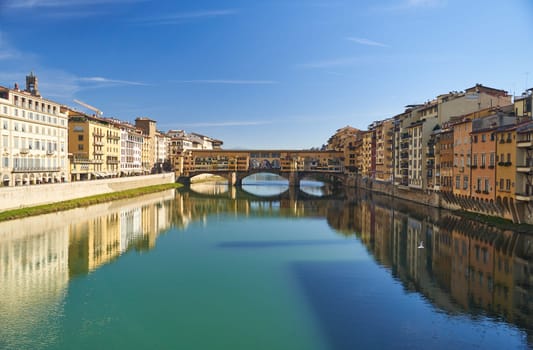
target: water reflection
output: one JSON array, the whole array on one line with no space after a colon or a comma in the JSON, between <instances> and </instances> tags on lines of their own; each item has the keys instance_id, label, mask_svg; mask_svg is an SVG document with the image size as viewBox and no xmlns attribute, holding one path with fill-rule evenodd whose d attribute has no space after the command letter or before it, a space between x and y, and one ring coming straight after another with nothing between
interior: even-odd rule
<instances>
[{"instance_id":1,"label":"water reflection","mask_svg":"<svg viewBox=\"0 0 533 350\"><path fill-rule=\"evenodd\" d=\"M171 221L169 204L174 198L174 191L145 196L136 201L120 201L62 212L0 223L0 326L0 349L31 349L42 348L57 341L60 317L70 278L89 273L101 266L112 261L128 250L133 249L140 251L154 248L156 236L163 230L168 229Z\"/></svg>"},{"instance_id":2,"label":"water reflection","mask_svg":"<svg viewBox=\"0 0 533 350\"><path fill-rule=\"evenodd\" d=\"M533 282L533 257L532 236L509 230L504 230L460 218L450 213L369 193L350 194L339 199L315 198L292 194L272 199L256 198L232 188L202 186L203 189L163 192L132 200L121 201L36 217L0 223L0 344L0 348L30 348L53 343L58 336L58 325L62 312L62 308L70 279L87 274L115 260L128 251L143 252L154 248L158 235L172 228L185 229L193 222L201 221L208 225L217 225L207 219L212 216L224 215L263 217L309 217L324 218L339 234L358 238L378 262L398 280L405 291L419 293L437 308L449 314L492 318L516 325L532 340ZM273 240L260 243L237 241L225 242L219 247L229 249L276 249L298 245L316 246L342 244L342 241L314 240L285 241ZM298 271L304 285L315 285L316 280L308 277L316 273L317 267L297 263L293 268ZM324 270L324 279L330 278L330 272ZM423 240L425 248L418 248ZM350 268L341 264L342 269Z\"/></svg>"}]
</instances>

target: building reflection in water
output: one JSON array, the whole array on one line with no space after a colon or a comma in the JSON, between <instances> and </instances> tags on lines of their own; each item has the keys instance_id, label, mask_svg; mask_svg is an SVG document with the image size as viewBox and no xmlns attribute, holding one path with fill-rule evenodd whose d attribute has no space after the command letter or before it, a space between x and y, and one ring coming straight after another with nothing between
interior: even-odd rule
<instances>
[{"instance_id":1,"label":"building reflection in water","mask_svg":"<svg viewBox=\"0 0 533 350\"><path fill-rule=\"evenodd\" d=\"M343 235L357 237L380 264L388 268L395 279L401 282L406 291L419 293L438 308L451 314L480 315L499 318L525 329L531 338L533 296L532 287L533 255L532 236L508 230L499 229L416 204L368 193L334 199L312 197L303 193L287 191L276 198L263 199L231 187L197 191L167 191L132 200L126 200L36 217L0 223L0 348L32 348L32 344L53 343L58 334L59 321L69 279L89 273L131 250L142 252L154 248L158 235L172 228L184 229L194 221L209 223L208 217L214 215L269 217L308 217L325 218L330 226ZM418 248L423 240L424 248ZM20 334L27 335L22 341Z\"/></svg>"},{"instance_id":2,"label":"building reflection in water","mask_svg":"<svg viewBox=\"0 0 533 350\"><path fill-rule=\"evenodd\" d=\"M407 291L416 291L439 308L451 314L483 315L513 323L527 331L529 339L528 343L533 345L533 236L533 232L523 233L502 229L423 206L370 193L363 193L345 205L342 218L329 223L341 232L358 236L378 262L391 270ZM424 248L418 248L423 240Z\"/></svg>"},{"instance_id":3,"label":"building reflection in water","mask_svg":"<svg viewBox=\"0 0 533 350\"><path fill-rule=\"evenodd\" d=\"M133 201L120 201L62 212L0 223L0 348L27 349L45 347L56 342L58 336L64 300L67 291L69 278L82 274L86 274L104 264L108 263L130 249L141 251L153 248L158 234L170 228L174 190L166 192L142 197Z\"/></svg>"}]
</instances>

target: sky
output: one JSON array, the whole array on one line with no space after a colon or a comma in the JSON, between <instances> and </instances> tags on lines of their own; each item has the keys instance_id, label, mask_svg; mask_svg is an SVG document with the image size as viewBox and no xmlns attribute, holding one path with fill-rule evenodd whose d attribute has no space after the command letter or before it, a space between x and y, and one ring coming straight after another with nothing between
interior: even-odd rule
<instances>
[{"instance_id":1,"label":"sky","mask_svg":"<svg viewBox=\"0 0 533 350\"><path fill-rule=\"evenodd\" d=\"M104 0L0 0L0 85L12 88L17 81L23 89L26 75L32 71L38 76L41 96L90 113L73 100L81 100L103 111L104 116L134 122L136 117L148 117L157 121L158 130L182 129L222 140L226 149L304 149L321 146L338 129L348 125L365 130L370 123L402 113L406 105L426 102L443 93L461 91L478 83L519 95L527 88L533 87L533 2L529 0L490 1L484 0L360 0Z\"/></svg>"}]
</instances>

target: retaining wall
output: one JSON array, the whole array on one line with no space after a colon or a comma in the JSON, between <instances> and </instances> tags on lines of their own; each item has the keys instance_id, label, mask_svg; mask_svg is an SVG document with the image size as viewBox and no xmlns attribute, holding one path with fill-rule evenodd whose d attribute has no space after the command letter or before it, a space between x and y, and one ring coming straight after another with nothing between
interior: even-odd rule
<instances>
[{"instance_id":1,"label":"retaining wall","mask_svg":"<svg viewBox=\"0 0 533 350\"><path fill-rule=\"evenodd\" d=\"M171 183L175 182L175 175L172 173L150 175L97 180L50 184L34 185L10 187L0 187L0 211L53 203L67 200L120 191L155 185Z\"/></svg>"},{"instance_id":2,"label":"retaining wall","mask_svg":"<svg viewBox=\"0 0 533 350\"><path fill-rule=\"evenodd\" d=\"M511 204L506 206L500 203L484 201L468 197L455 196L450 193L429 191L425 192L421 190L399 186L394 186L390 183L353 176L347 181L347 186L364 189L434 207L450 210L463 210L490 216L500 217L511 220L516 223L522 223L533 224L533 205L527 203Z\"/></svg>"}]
</instances>

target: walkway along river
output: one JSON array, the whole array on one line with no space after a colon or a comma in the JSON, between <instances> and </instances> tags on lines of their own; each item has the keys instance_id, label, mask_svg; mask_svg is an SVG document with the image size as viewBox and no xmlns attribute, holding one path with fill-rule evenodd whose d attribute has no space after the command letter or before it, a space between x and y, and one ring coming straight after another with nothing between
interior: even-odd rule
<instances>
[{"instance_id":1,"label":"walkway along river","mask_svg":"<svg viewBox=\"0 0 533 350\"><path fill-rule=\"evenodd\" d=\"M277 197L270 192L267 199L245 191L236 194L224 187L204 193L187 190L176 190L59 213L0 223L0 349L135 349L158 348L223 349L320 349L395 348L433 349L468 348L499 349L527 348L533 345L532 290L533 252L531 236L511 231L504 231L427 207L365 192L352 196L333 194L323 197L299 193Z\"/></svg>"}]
</instances>

